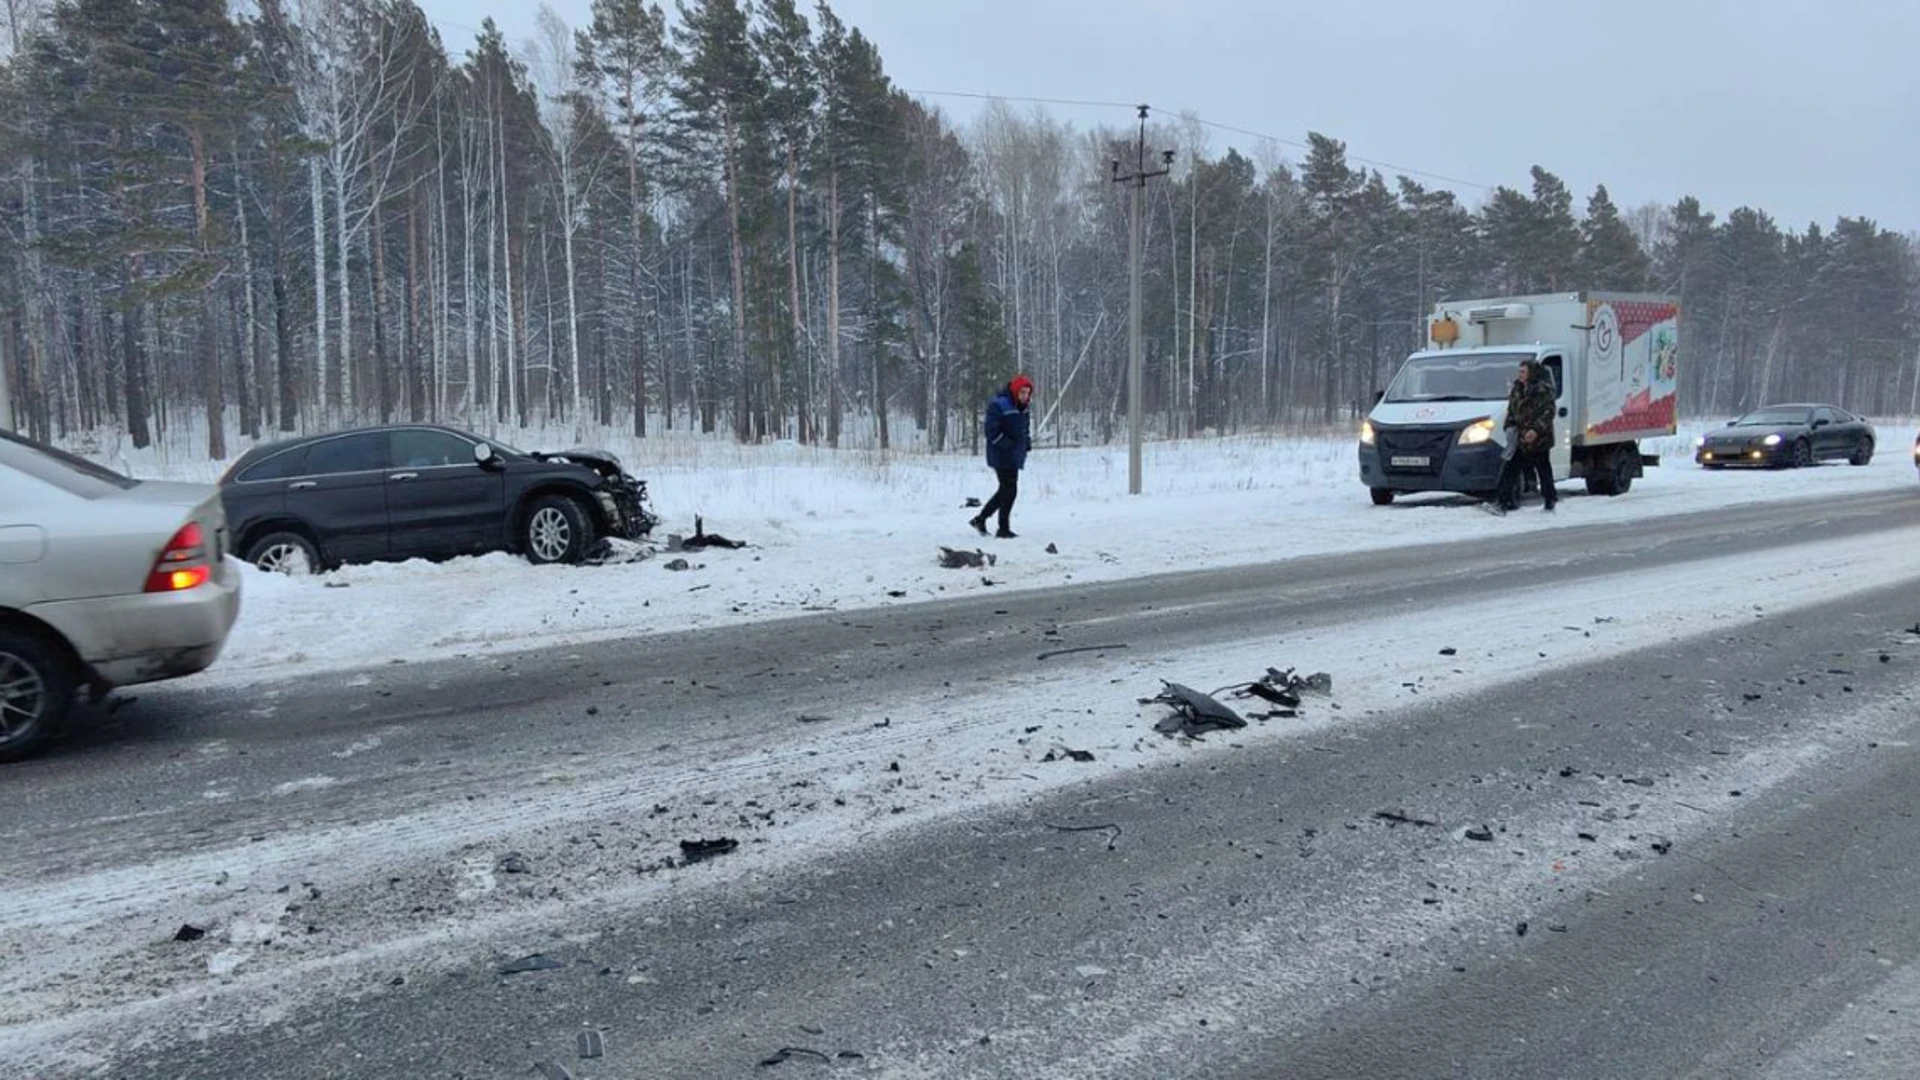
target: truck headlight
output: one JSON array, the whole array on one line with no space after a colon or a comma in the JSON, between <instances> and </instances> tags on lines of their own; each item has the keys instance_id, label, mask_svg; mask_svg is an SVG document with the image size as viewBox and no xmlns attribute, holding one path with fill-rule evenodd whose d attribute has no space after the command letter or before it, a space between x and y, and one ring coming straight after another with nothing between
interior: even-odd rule
<instances>
[{"instance_id":1,"label":"truck headlight","mask_svg":"<svg viewBox=\"0 0 1920 1080\"><path fill-rule=\"evenodd\" d=\"M1486 418L1469 425L1461 431L1457 441L1462 445L1474 445L1486 443L1492 440L1495 429L1492 418Z\"/></svg>"},{"instance_id":2,"label":"truck headlight","mask_svg":"<svg viewBox=\"0 0 1920 1080\"><path fill-rule=\"evenodd\" d=\"M1375 430L1369 421L1363 421L1359 434L1359 438L1361 445L1371 446L1375 444L1376 440Z\"/></svg>"},{"instance_id":3,"label":"truck headlight","mask_svg":"<svg viewBox=\"0 0 1920 1080\"><path fill-rule=\"evenodd\" d=\"M1762 440L1764 445L1770 447L1779 445L1782 441L1782 436L1776 433L1768 435Z\"/></svg>"}]
</instances>

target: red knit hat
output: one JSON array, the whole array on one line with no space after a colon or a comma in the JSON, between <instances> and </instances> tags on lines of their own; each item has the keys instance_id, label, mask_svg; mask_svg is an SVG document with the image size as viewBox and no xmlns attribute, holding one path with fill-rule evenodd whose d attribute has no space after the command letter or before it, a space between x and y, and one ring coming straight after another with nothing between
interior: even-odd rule
<instances>
[{"instance_id":1,"label":"red knit hat","mask_svg":"<svg viewBox=\"0 0 1920 1080\"><path fill-rule=\"evenodd\" d=\"M1009 382L1009 394L1017 400L1020 392L1023 388L1031 391L1034 386L1033 381L1027 376L1023 374L1018 374Z\"/></svg>"}]
</instances>

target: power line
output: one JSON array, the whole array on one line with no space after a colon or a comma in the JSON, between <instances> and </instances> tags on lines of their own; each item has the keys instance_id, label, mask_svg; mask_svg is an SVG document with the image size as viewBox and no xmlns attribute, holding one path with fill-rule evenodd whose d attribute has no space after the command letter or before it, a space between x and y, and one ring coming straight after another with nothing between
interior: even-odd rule
<instances>
[{"instance_id":1,"label":"power line","mask_svg":"<svg viewBox=\"0 0 1920 1080\"><path fill-rule=\"evenodd\" d=\"M993 100L1074 107L1109 108L1133 110L1138 108L1137 103L997 94L974 92L923 90L902 87L908 94L992 101ZM1401 174L1486 191L1494 191L1496 186L1454 176L1357 155L1348 154L1348 160ZM1302 150L1310 150L1310 145L1300 140L1285 138L1243 127L1206 119L1194 110L1182 110L1184 114L1192 115L1204 126L1231 133L1270 141Z\"/></svg>"}]
</instances>

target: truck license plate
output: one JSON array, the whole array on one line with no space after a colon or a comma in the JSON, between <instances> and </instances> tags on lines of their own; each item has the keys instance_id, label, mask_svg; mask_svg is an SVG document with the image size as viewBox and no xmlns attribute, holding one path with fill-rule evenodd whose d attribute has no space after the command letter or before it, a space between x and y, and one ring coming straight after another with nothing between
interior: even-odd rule
<instances>
[{"instance_id":1,"label":"truck license plate","mask_svg":"<svg viewBox=\"0 0 1920 1080\"><path fill-rule=\"evenodd\" d=\"M1395 455L1390 458L1390 464L1397 467L1426 467L1430 465L1430 457L1422 455Z\"/></svg>"}]
</instances>

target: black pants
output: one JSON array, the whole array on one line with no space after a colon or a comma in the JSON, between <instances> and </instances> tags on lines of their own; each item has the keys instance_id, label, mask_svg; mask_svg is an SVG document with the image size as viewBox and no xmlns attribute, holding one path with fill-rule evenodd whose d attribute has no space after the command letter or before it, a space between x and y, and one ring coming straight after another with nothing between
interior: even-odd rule
<instances>
[{"instance_id":1,"label":"black pants","mask_svg":"<svg viewBox=\"0 0 1920 1080\"><path fill-rule=\"evenodd\" d=\"M1018 494L1019 469L1004 468L995 470L998 481L998 487L994 495L979 514L977 520L983 521L997 512L999 532L1010 532L1010 515Z\"/></svg>"},{"instance_id":2,"label":"black pants","mask_svg":"<svg viewBox=\"0 0 1920 1080\"><path fill-rule=\"evenodd\" d=\"M1518 450L1503 466L1498 493L1500 505L1508 510L1517 508L1526 475L1532 471L1545 506L1552 507L1558 499L1554 486L1549 452L1545 450Z\"/></svg>"}]
</instances>

